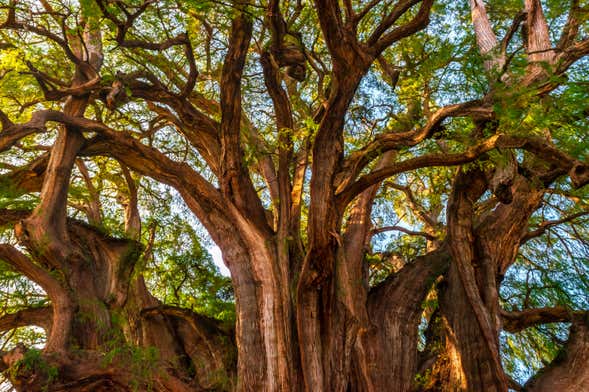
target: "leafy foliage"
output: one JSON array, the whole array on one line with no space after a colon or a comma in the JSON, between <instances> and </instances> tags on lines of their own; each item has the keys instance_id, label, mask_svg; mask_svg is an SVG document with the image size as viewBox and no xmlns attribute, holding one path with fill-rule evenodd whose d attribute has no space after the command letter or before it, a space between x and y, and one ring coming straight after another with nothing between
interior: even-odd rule
<instances>
[{"instance_id":1,"label":"leafy foliage","mask_svg":"<svg viewBox=\"0 0 589 392\"><path fill-rule=\"evenodd\" d=\"M529 66L525 49L525 31L520 28L506 45L507 62L502 70L486 71L472 29L456 28L472 23L467 2L438 1L434 6L428 27L388 47L364 75L345 116L342 159L353 157L373 140L425 127L440 108L491 96L494 119L483 127L471 117L458 115L445 117L425 140L393 150L395 164L431 154L446 156L463 152L481 138L499 134L517 137L540 136L579 161L589 159L588 132L589 83L586 57L579 60L564 73L549 74L547 83L559 86L539 95L537 85L522 86L502 83L524 77ZM187 119L196 123L202 118L178 111L171 100L185 98L212 122L221 122L220 75L227 52L231 21L237 10L230 4L206 1L102 2L103 9L93 0L66 1L49 0L53 13L31 0L0 7L0 21L7 19L12 7L19 19L27 19L49 31L63 31L72 42L86 32L84 23L100 29L104 55L98 88L93 92L84 116L100 122L137 143L157 150L171 161L193 170L215 188L222 185L202 152L211 146L194 146L195 135L180 124ZM126 208L136 195L142 226L140 241L146 251L133 276L143 276L151 293L163 304L186 308L232 325L236 318L231 277L223 276L208 250L213 244L202 225L194 217L173 187L127 171L122 163L90 150L79 156L68 191L68 216L99 228L104 233L122 238L127 236ZM290 25L284 41L306 49L306 78L298 82L281 74L279 84L289 98L294 128L275 129L276 113L265 84L260 56L273 45L271 33L265 24L266 3L244 4L242 11L252 18L255 40L248 52L242 86L244 118L240 129L245 165L252 169L251 181L268 215L276 214L282 201L273 199L261 166L280 166L280 151L293 147L292 155L312 163L309 151L320 126L317 115L335 90L330 54L315 11L305 3L286 1L283 7ZM562 221L521 245L516 261L501 281L501 304L507 311L561 305L573 311L586 310L589 303L589 248L587 187L574 190L570 180L562 178L550 184L538 209L529 220L529 231L544 228L548 222ZM369 286L374 287L446 239L448 202L456 173L478 168L489 171L505 164L511 155L496 149L461 167L423 167L391 176L380 184L372 208L371 233L364 258L369 270ZM29 29L1 29L0 108L13 123L26 123L36 110L61 109L64 99L49 99L46 88L57 93L74 74L74 66L64 59L64 50L58 42ZM43 131L25 136L0 155L0 208L33 210L38 204L40 187L23 183L37 173L28 166L44 158L55 140L58 123L48 123ZM501 336L502 358L506 371L522 382L554 358L566 340L567 324L552 324ZM0 301L2 315L25 308L46 305L48 300L40 288L4 263L0 263ZM160 50L120 43L118 21L130 16L125 10L137 10L148 4L125 33L129 42L161 42L186 33L193 60L182 45L170 45ZM119 94L117 106L108 105L106 95L126 76L133 75L136 83L150 83L170 94L169 102L148 101L127 84ZM488 13L500 37L506 33L523 6L519 0L489 1ZM358 36L365 41L393 4L383 0L368 11L357 27ZM6 331L0 339L6 349L18 341L40 347L45 337L35 328ZM310 171L302 173L301 249L307 246ZM134 363L156 361L155 352L114 346L105 358L130 357ZM566 23L567 11L559 1L545 1L549 26L556 32ZM551 168L521 148L514 152L521 174L532 177L524 168ZM493 210L498 201L487 192L477 203L479 217ZM182 92L190 77L191 60L198 71L192 91ZM423 307L428 317L437 306L434 289ZM38 352L33 350L22 366L39 366ZM398 19L398 24L406 23L417 15L417 6ZM374 158L359 175L373 172L379 161ZM99 143L101 135L83 130L86 139ZM3 242L16 243L9 230L2 233ZM584 19L578 36L588 33L589 27ZM365 2L351 1L351 8L358 8ZM41 73L53 83L39 83ZM286 170L294 177L297 165ZM424 315L421 332L428 326Z\"/></svg>"}]
</instances>

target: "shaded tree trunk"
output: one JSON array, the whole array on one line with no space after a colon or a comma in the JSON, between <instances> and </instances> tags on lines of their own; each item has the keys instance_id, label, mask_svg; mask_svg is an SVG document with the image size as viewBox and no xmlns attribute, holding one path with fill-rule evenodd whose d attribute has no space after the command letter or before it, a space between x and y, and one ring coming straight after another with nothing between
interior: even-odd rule
<instances>
[{"instance_id":1,"label":"shaded tree trunk","mask_svg":"<svg viewBox=\"0 0 589 392\"><path fill-rule=\"evenodd\" d=\"M40 356L21 346L0 356L0 370L6 370L17 390L124 391L154 389L160 391L224 390L253 391L507 391L508 381L501 365L498 337L502 327L498 285L516 256L530 218L544 194L541 188L568 172L576 186L586 183L587 166L556 149L546 138L527 138L498 134L493 127L493 105L503 98L493 91L479 100L445 107L421 120L408 110L408 129L380 134L349 156L344 155L344 129L348 109L364 76L386 48L426 27L433 0L395 2L366 37L357 37L358 24L377 2L357 15L350 3L315 0L321 32L332 63L329 93L314 119L318 128L303 153L302 168L293 167L293 143L288 132L296 128L281 67L289 77L304 81L305 57L302 48L285 47L286 26L277 0L268 3L271 43L261 53L262 75L275 111L278 145L277 172L272 158L264 157L257 163L269 189L274 215L265 209L246 162L242 138L247 122L242 113L242 80L255 26L248 13L237 3L221 73L219 103L205 105L214 116L204 115L191 100L197 75L191 43L185 34L158 44L125 39L126 32L151 2L146 2L122 22L99 0L101 14L115 24L118 46L156 50L182 44L189 64L185 91L171 91L153 75L124 75L107 91L86 91L88 84L98 79L103 57L99 32L83 23L83 33L62 43L76 68L62 112L44 111L20 128L2 118L1 148L9 148L15 141L14 134L36 132L51 120L61 125L50 153L8 177L26 191L40 191L40 202L34 211L0 218L15 225L15 234L30 256L9 244L0 245L0 257L46 290L52 307L25 311L0 320L3 326L41 325L47 332L47 344ZM143 250L138 241L141 232L136 191L129 169L175 188L221 249L231 274L236 300L237 320L234 331L189 310L162 305L149 291L135 267ZM505 154L508 163L491 168L457 172L448 204L446 240L432 241L428 231L427 252L370 290L365 257L371 234L371 211L381 180L418 168L459 165L474 161L495 148L518 148L545 155L548 164L529 164L525 178L514 155ZM126 238L114 238L89 225L68 218L67 206L70 175L80 155L104 155L120 161L131 193L125 214ZM178 127L217 178L214 185L187 163L176 161L129 134L83 116L89 103L103 95L108 109L116 108L123 82L135 98L171 107L153 109ZM558 361L526 386L530 391L587 387L587 367L579 364L587 358L587 320L574 320L567 349ZM474 144L461 153L430 154L396 162L395 151L407 150L442 130L444 120L454 116L470 116L475 125ZM543 65L556 63L539 0L526 0L528 72L521 83L524 88L547 80ZM507 61L481 1L470 1L476 38L491 82ZM418 353L418 328L423 316L422 303L435 285L440 305L429 322L426 351ZM301 234L301 195L309 161L311 171L307 232ZM480 215L477 204L488 189L493 193L493 206ZM5 27L26 30L9 10ZM89 220L95 224L101 218L95 207ZM562 369L573 369L578 377L568 377ZM373 159L382 155L381 163L371 166ZM83 132L97 134L89 141ZM421 97L410 105L422 106ZM550 86L536 91L543 95ZM485 140L485 132L496 133Z\"/></svg>"},{"instance_id":2,"label":"shaded tree trunk","mask_svg":"<svg viewBox=\"0 0 589 392\"><path fill-rule=\"evenodd\" d=\"M420 258L404 268L370 291L368 302L368 311L372 327L357 339L354 355L354 376L350 384L351 389L355 391L409 391L414 387L418 364L418 326L421 321L423 310L421 306L427 294L432 287L436 277L443 273L450 263L449 255L445 247Z\"/></svg>"}]
</instances>

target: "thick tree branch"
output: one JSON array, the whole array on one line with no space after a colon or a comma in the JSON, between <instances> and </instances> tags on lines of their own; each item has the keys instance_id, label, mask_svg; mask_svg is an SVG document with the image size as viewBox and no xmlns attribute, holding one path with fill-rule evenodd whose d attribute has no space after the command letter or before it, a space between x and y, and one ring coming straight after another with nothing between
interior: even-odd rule
<instances>
[{"instance_id":1,"label":"thick tree branch","mask_svg":"<svg viewBox=\"0 0 589 392\"><path fill-rule=\"evenodd\" d=\"M324 0L315 0L315 5L323 34L328 48L335 62L343 62L346 57L345 50L345 46L356 42L356 37L349 31L345 30L342 16L338 1Z\"/></svg>"},{"instance_id":2,"label":"thick tree branch","mask_svg":"<svg viewBox=\"0 0 589 392\"><path fill-rule=\"evenodd\" d=\"M219 138L220 123L211 118L218 115L217 108L210 108L213 104L201 96L193 94L188 98L178 97L164 90L133 80L128 84L134 96L145 99L149 102L151 110L155 111L164 119L175 125L176 129L181 133L192 146L197 149L212 171L216 176L220 177L221 155L221 146ZM210 117L196 107L202 108L208 112L213 112ZM163 105L155 105L154 101ZM169 106L171 109L162 106L164 105Z\"/></svg>"},{"instance_id":3,"label":"thick tree branch","mask_svg":"<svg viewBox=\"0 0 589 392\"><path fill-rule=\"evenodd\" d=\"M343 235L343 245L338 251L336 273L337 285L340 289L340 299L345 305L350 313L362 325L368 325L369 321L365 306L368 290L368 278L365 267L364 256L366 251L369 247L372 207L380 184L375 184L357 197L350 211ZM383 155L377 166L382 167L389 163L394 157L394 152L388 152ZM360 279L362 284L357 283Z\"/></svg>"},{"instance_id":4,"label":"thick tree branch","mask_svg":"<svg viewBox=\"0 0 589 392\"><path fill-rule=\"evenodd\" d=\"M526 22L527 28L527 38L526 47L531 70L538 70L543 68L542 63L552 64L555 54L551 49L551 44L548 25L542 9L541 0L525 0L525 10L527 13L527 18Z\"/></svg>"},{"instance_id":5,"label":"thick tree branch","mask_svg":"<svg viewBox=\"0 0 589 392\"><path fill-rule=\"evenodd\" d=\"M532 152L545 161L554 165L559 174L564 174L568 172L575 187L580 187L589 182L589 166L573 158L556 147L551 143L540 137L520 137L498 134L470 148L463 153L445 154L428 154L399 162L395 162L385 168L377 170L365 175L338 192L338 198L340 205L346 205L358 194L371 185L393 175L423 167L442 166L452 166L472 162L485 153L497 148L523 149Z\"/></svg>"},{"instance_id":6,"label":"thick tree branch","mask_svg":"<svg viewBox=\"0 0 589 392\"><path fill-rule=\"evenodd\" d=\"M5 190L10 191L11 195L16 197L28 192L39 192L41 189L49 157L47 153L42 155L25 166L15 168L10 172L0 176L0 182L5 186Z\"/></svg>"},{"instance_id":7,"label":"thick tree branch","mask_svg":"<svg viewBox=\"0 0 589 392\"><path fill-rule=\"evenodd\" d=\"M244 212L261 230L269 230L264 210L252 184L249 172L243 162L243 152L241 148L240 136L242 108L241 99L241 81L247 53L251 39L252 29L252 23L243 13L233 19L229 47L223 67L221 82L221 111L222 115L220 132L221 136L221 174L220 181L221 189L226 198L232 201L239 210Z\"/></svg>"},{"instance_id":8,"label":"thick tree branch","mask_svg":"<svg viewBox=\"0 0 589 392\"><path fill-rule=\"evenodd\" d=\"M4 331L16 328L30 326L37 326L42 328L47 332L49 332L52 324L52 311L51 307L45 306L43 307L34 307L22 309L12 313L6 314L0 317L0 331Z\"/></svg>"},{"instance_id":9,"label":"thick tree branch","mask_svg":"<svg viewBox=\"0 0 589 392\"><path fill-rule=\"evenodd\" d=\"M138 207L138 194L137 185L129 170L125 165L121 165L121 169L127 185L128 193L128 198L124 206L125 210L125 231L128 237L136 240L139 239L141 231L141 220Z\"/></svg>"},{"instance_id":10,"label":"thick tree branch","mask_svg":"<svg viewBox=\"0 0 589 392\"><path fill-rule=\"evenodd\" d=\"M499 44L496 36L493 30L486 11L485 6L482 0L470 0L471 14L473 24L478 48L480 53L484 60L484 65L487 72L498 71L502 68L505 62L504 53L498 49Z\"/></svg>"},{"instance_id":11,"label":"thick tree branch","mask_svg":"<svg viewBox=\"0 0 589 392\"><path fill-rule=\"evenodd\" d=\"M483 173L475 168L468 173L462 172L457 175L453 185L453 191L448 202L447 212L448 232L448 242L455 270L459 278L454 284L462 285L469 309L468 314L474 315L478 329L478 334L485 341L484 346L490 359L490 379L502 389L507 389L507 382L502 367L499 351L499 345L495 322L491 316L494 304L485 304L485 298L481 296L487 293L488 287L482 287L487 281L495 282L487 276L490 272L495 279L495 271L482 268L483 281L482 283L477 275L477 267L473 262L476 258L475 241L473 220L474 216L474 204L480 198L487 186Z\"/></svg>"},{"instance_id":12,"label":"thick tree branch","mask_svg":"<svg viewBox=\"0 0 589 392\"><path fill-rule=\"evenodd\" d=\"M501 310L500 314L503 324L503 329L508 332L512 333L516 333L528 328L543 324L559 322L571 322L575 317L580 317L589 313L588 311L573 311L568 308L560 306L555 307L551 307L528 309L520 311L509 311Z\"/></svg>"},{"instance_id":13,"label":"thick tree branch","mask_svg":"<svg viewBox=\"0 0 589 392\"><path fill-rule=\"evenodd\" d=\"M576 318L571 326L570 331L569 338L565 346L553 361L552 363L530 379L524 386L524 391L537 392L568 391L581 391L588 390L589 386L589 319L586 313L584 316Z\"/></svg>"},{"instance_id":14,"label":"thick tree branch","mask_svg":"<svg viewBox=\"0 0 589 392\"><path fill-rule=\"evenodd\" d=\"M567 21L562 31L558 44L558 48L562 50L570 46L575 40L579 30L580 25L583 20L588 17L584 16L578 0L572 0L567 19ZM587 14L587 11L584 12Z\"/></svg>"},{"instance_id":15,"label":"thick tree branch","mask_svg":"<svg viewBox=\"0 0 589 392\"><path fill-rule=\"evenodd\" d=\"M211 211L215 211L231 220L227 215L229 212L219 191L188 165L174 161L155 149L143 144L125 132L118 132L99 122L80 117L73 117L57 111L40 111L38 115L34 115L35 121L22 125L24 127L34 127L38 129L43 129L43 121L56 121L83 129L89 132L95 132L100 135L88 143L84 150L84 155L106 155L117 159L123 164L140 174L154 178L166 184L176 187L184 197L189 199L188 203L208 229L214 231L214 224L210 220ZM43 170L37 175L42 176Z\"/></svg>"},{"instance_id":16,"label":"thick tree branch","mask_svg":"<svg viewBox=\"0 0 589 392\"><path fill-rule=\"evenodd\" d=\"M0 244L0 258L11 265L27 277L41 286L46 292L52 302L53 314L53 318L50 335L48 337L45 350L50 352L55 351L62 351L66 349L70 333L71 323L73 319L73 305L68 292L49 272L34 263L26 256L14 247L7 244Z\"/></svg>"},{"instance_id":17,"label":"thick tree branch","mask_svg":"<svg viewBox=\"0 0 589 392\"><path fill-rule=\"evenodd\" d=\"M293 154L293 148L291 136L294 126L291 105L288 95L281 85L281 79L278 66L270 53L267 52L262 54L261 59L265 84L273 103L276 120L276 124L278 135L278 188L279 192L275 207L278 212L279 210L278 226L283 232L290 219L290 213L292 185L289 172Z\"/></svg>"},{"instance_id":18,"label":"thick tree branch","mask_svg":"<svg viewBox=\"0 0 589 392\"><path fill-rule=\"evenodd\" d=\"M377 42L396 21L401 17L415 5L422 1L420 0L401 0L396 3L393 8L389 14L384 16L381 21L367 40L367 44L371 46L377 43Z\"/></svg>"},{"instance_id":19,"label":"thick tree branch","mask_svg":"<svg viewBox=\"0 0 589 392\"><path fill-rule=\"evenodd\" d=\"M497 310L498 298L496 288L496 282L499 277L504 276L508 268L515 262L522 234L529 225L530 217L538 208L544 194L543 186L536 186L537 182L533 180L531 181L520 174L516 174L512 183L509 187L512 196L509 204L493 202L485 206L479 204L480 210L477 211L478 220L476 224L477 250L479 263L485 270L484 276L487 280L484 286L487 292L485 296L486 302L494 314L494 320L498 319Z\"/></svg>"},{"instance_id":20,"label":"thick tree branch","mask_svg":"<svg viewBox=\"0 0 589 392\"><path fill-rule=\"evenodd\" d=\"M581 58L589 54L589 38L585 38L567 47L558 57L555 62L558 66L557 73L560 74L564 73L571 65Z\"/></svg>"},{"instance_id":21,"label":"thick tree branch","mask_svg":"<svg viewBox=\"0 0 589 392\"><path fill-rule=\"evenodd\" d=\"M4 152L14 146L18 141L27 136L44 130L45 114L42 112L35 112L29 122L21 125L16 125L12 123L4 113L0 112L2 116L2 124L3 128L0 132L0 152Z\"/></svg>"},{"instance_id":22,"label":"thick tree branch","mask_svg":"<svg viewBox=\"0 0 589 392\"><path fill-rule=\"evenodd\" d=\"M358 359L355 370L358 389L379 391L390 390L392 385L395 391L408 391L413 387L418 361L417 340L418 327L423 311L421 306L436 277L444 273L450 264L450 256L446 245L442 244L440 248L416 258L380 284L370 290L368 297L368 310L372 326L369 330L359 336L356 342L354 354Z\"/></svg>"}]
</instances>

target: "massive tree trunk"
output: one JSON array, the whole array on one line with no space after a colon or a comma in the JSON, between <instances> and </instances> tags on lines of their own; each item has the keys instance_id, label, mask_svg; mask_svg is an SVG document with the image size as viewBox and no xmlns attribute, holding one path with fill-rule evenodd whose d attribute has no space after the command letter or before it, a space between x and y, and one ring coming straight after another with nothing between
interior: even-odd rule
<instances>
[{"instance_id":1,"label":"massive tree trunk","mask_svg":"<svg viewBox=\"0 0 589 392\"><path fill-rule=\"evenodd\" d=\"M421 306L427 294L432 288L436 278L446 270L449 264L449 255L445 246L420 258L408 265L379 285L371 290L368 300L368 311L372 327L361 335L356 342L354 361L354 375L350 384L351 390L364 391L409 391L414 387L418 366L418 326L421 321L423 310Z\"/></svg>"},{"instance_id":2,"label":"massive tree trunk","mask_svg":"<svg viewBox=\"0 0 589 392\"><path fill-rule=\"evenodd\" d=\"M514 31L500 45L481 0L470 1L475 36L489 81L489 92L480 99L430 110L429 91L409 102L397 128L378 134L362 147L346 153L345 132L349 108L363 79L377 59L395 85L401 72L384 59L385 49L427 27L433 0L401 1L383 8L385 14L367 34L357 32L378 1L356 11L351 2L315 1L319 26L331 64L329 88L311 117L313 132L297 152L291 134L297 127L292 105L297 93L292 80L305 81L307 49L285 43L293 36L276 0L270 0L264 22L269 35L267 47L253 39L258 30L246 5L236 3L220 76L218 103L195 91L198 72L189 33L154 43L126 37L135 22L154 2L147 1L131 10L116 2L122 13L113 13L111 2L96 1L101 16L113 23L117 46L156 52L180 46L188 63L183 82L170 88L149 71L117 74L112 85L99 84L103 56L99 26L83 21L79 35L64 30L64 40L41 28L32 29L18 21L12 9L1 28L36 32L59 45L75 67L74 78L65 89L47 91L48 76L31 68L44 91L64 99L62 111L37 111L27 124L12 124L2 113L1 152L30 134L44 132L47 121L60 124L50 152L1 178L23 193L40 192L40 201L32 211L5 210L0 216L1 225L11 225L21 248L1 243L0 258L44 289L52 305L1 317L0 330L36 324L46 330L47 341L42 353L22 346L0 354L0 365L18 391L198 391L202 390L273 391L506 391L510 382L501 363L499 335L503 329L531 326L524 313L505 316L499 301L500 282L516 258L520 245L555 222L540 226L536 234L525 231L551 183L568 173L574 187L589 182L587 165L559 150L548 136L513 135L503 129L496 108L515 100L506 91L515 83L514 75L502 75L508 62L505 50ZM138 265L144 251L138 195L131 171L174 188L223 252L223 258L231 273L236 303L236 326L231 328L189 310L162 304L148 289ZM414 260L405 260L380 283L370 288L368 255L372 236L372 209L382 182L400 173L436 166L457 166L447 202L424 212L407 185L392 185L407 196L407 205L424 223L424 231L391 227L426 239ZM86 179L90 193L96 193L80 158L100 156L119 161L129 193L125 205L125 236L116 238L100 231L100 202L95 194L86 224L68 215L69 184L76 164ZM145 101L148 108L175 128L215 178L211 182L188 161L174 159L130 132L115 130L86 113L92 103L113 110L133 99ZM554 88L545 68L558 75L589 49L566 41L562 59L554 57L540 1L526 0L526 72L519 82L535 100ZM587 320L575 313L560 311L536 318L541 321L574 321L564 355L525 386L532 391L587 387ZM274 111L277 158L260 154L252 165L243 138L246 133L254 150L264 146L258 131L245 114L242 93L250 52L258 51L264 85ZM452 152L440 141L438 152L407 158L407 150L444 132L445 120L464 116L473 124L472 141L461 153ZM427 321L425 348L419 353L419 325ZM253 171L266 183L269 201L261 197ZM423 311L428 295L438 299L436 311ZM447 218L442 225L437 217L445 204ZM176 75L168 69L160 71L174 83ZM525 20L520 14L514 22L513 31ZM310 192L309 200L302 198L306 183ZM525 160L517 159L512 149L519 149ZM44 1L48 14L59 17ZM578 377L566 376L570 368Z\"/></svg>"}]
</instances>

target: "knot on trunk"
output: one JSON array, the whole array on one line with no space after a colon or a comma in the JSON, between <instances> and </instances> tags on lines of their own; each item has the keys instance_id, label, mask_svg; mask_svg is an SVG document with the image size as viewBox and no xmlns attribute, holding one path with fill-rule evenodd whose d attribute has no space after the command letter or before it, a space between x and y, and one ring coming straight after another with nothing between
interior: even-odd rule
<instances>
[{"instance_id":1,"label":"knot on trunk","mask_svg":"<svg viewBox=\"0 0 589 392\"><path fill-rule=\"evenodd\" d=\"M579 188L589 183L589 169L587 165L577 162L572 168L569 173L572 182L575 188Z\"/></svg>"},{"instance_id":2,"label":"knot on trunk","mask_svg":"<svg viewBox=\"0 0 589 392\"><path fill-rule=\"evenodd\" d=\"M510 204L513 200L512 185L517 174L518 164L512 152L507 152L500 157L501 159L496 165L495 170L491 173L486 175L487 177L490 189L500 202L504 204Z\"/></svg>"},{"instance_id":3,"label":"knot on trunk","mask_svg":"<svg viewBox=\"0 0 589 392\"><path fill-rule=\"evenodd\" d=\"M305 62L306 60L303 49L297 45L292 43L286 43L277 48L272 49L272 54L277 63L280 68L285 67L288 76L300 82L304 80L306 76L306 71Z\"/></svg>"}]
</instances>

